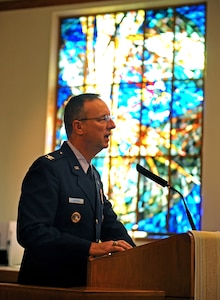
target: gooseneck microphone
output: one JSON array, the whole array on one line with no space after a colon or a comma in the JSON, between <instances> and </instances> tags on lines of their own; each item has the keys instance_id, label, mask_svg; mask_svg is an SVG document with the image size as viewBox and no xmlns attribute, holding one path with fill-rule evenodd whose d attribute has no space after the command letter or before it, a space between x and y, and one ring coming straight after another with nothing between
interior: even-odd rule
<instances>
[{"instance_id":1,"label":"gooseneck microphone","mask_svg":"<svg viewBox=\"0 0 220 300\"><path fill-rule=\"evenodd\" d=\"M181 197L183 201L187 216L192 229L192 230L196 230L196 228L193 220L191 215L184 198L182 194L177 190L168 184L168 182L162 178L154 174L139 164L137 164L136 167L137 171L141 174L157 183L163 187L167 187L172 190L178 193Z\"/></svg>"}]
</instances>

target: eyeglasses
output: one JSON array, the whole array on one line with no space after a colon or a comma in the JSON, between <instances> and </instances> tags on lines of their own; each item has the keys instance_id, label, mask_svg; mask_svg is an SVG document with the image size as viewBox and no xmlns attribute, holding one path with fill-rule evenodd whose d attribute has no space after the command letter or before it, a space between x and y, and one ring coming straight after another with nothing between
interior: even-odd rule
<instances>
[{"instance_id":1,"label":"eyeglasses","mask_svg":"<svg viewBox=\"0 0 220 300\"><path fill-rule=\"evenodd\" d=\"M113 120L114 117L109 115L105 115L101 117L87 118L79 119L79 121L83 121L92 120L101 121L110 122L108 121Z\"/></svg>"}]
</instances>

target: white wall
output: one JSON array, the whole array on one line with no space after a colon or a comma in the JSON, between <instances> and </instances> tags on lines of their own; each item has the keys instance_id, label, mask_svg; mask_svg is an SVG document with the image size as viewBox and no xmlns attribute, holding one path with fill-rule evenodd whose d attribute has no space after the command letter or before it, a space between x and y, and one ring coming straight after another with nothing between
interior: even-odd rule
<instances>
[{"instance_id":1,"label":"white wall","mask_svg":"<svg viewBox=\"0 0 220 300\"><path fill-rule=\"evenodd\" d=\"M17 214L17 206L20 193L21 182L28 168L34 159L45 152L45 134L48 98L51 102L51 93L54 84L50 81L48 85L48 78L51 80L55 75L55 71L49 72L52 22L60 12L65 13L97 12L97 8L86 8L86 4L74 5L4 11L0 11L0 102L1 106L0 123L0 137L1 141L0 154L1 159L0 172L0 221L16 220ZM219 181L220 160L217 158L220 153L220 142L219 138L220 126L220 100L219 91L220 81L218 73L220 66L219 56L220 44L220 0L208 0L208 11L207 16L208 20L207 37L207 77L205 85L206 92L205 103L204 130L203 165L203 201L204 205L203 230L220 230L220 219L219 214L220 210ZM156 0L152 1L145 1L149 6L156 5L177 4L188 3L184 1L177 1ZM111 1L102 2L102 11L106 10ZM123 0L119 2L126 9L125 3L132 2ZM111 4L110 9L116 9L116 5ZM55 46L51 49L56 53ZM52 35L52 40L57 36ZM199 2L195 0L189 2ZM137 1L135 5L137 9Z\"/></svg>"},{"instance_id":2,"label":"white wall","mask_svg":"<svg viewBox=\"0 0 220 300\"><path fill-rule=\"evenodd\" d=\"M219 77L220 63L219 55L220 51L220 36L219 32L220 28L220 0L208 0L207 21L207 70L205 88L205 98L204 121L203 165L202 163L203 172L203 230L220 230L220 172L219 174L220 166L220 160L219 158L220 152L220 91L219 93L220 83L220 75Z\"/></svg>"}]
</instances>

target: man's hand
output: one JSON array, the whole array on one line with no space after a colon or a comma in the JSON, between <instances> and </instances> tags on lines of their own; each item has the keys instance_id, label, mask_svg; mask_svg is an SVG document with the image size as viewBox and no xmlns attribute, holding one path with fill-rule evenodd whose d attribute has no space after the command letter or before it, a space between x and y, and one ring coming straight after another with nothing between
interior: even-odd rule
<instances>
[{"instance_id":1,"label":"man's hand","mask_svg":"<svg viewBox=\"0 0 220 300\"><path fill-rule=\"evenodd\" d=\"M119 252L127 250L132 248L132 246L128 243L126 241L122 240L115 241L111 240L112 241L108 241L100 243L91 243L89 254L93 256L101 256L106 255L113 252Z\"/></svg>"}]
</instances>

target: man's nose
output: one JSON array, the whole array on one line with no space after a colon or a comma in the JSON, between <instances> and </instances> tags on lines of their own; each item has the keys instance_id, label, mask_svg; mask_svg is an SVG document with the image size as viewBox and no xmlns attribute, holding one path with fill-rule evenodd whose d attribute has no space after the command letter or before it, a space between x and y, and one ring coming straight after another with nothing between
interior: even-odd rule
<instances>
[{"instance_id":1,"label":"man's nose","mask_svg":"<svg viewBox=\"0 0 220 300\"><path fill-rule=\"evenodd\" d=\"M113 119L110 119L108 122L108 128L114 129L116 126L115 121L114 123Z\"/></svg>"}]
</instances>

